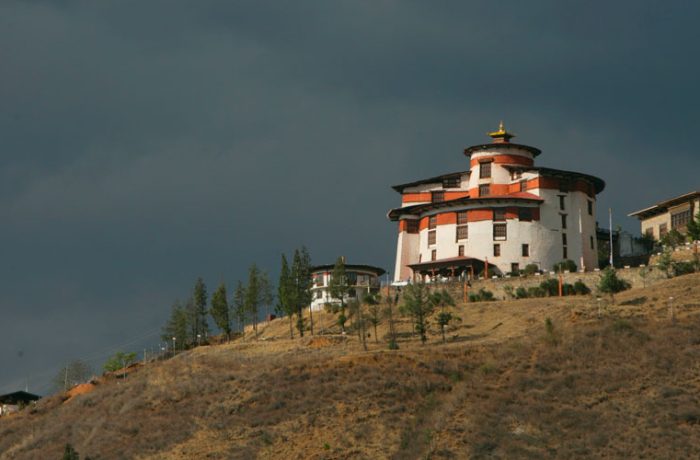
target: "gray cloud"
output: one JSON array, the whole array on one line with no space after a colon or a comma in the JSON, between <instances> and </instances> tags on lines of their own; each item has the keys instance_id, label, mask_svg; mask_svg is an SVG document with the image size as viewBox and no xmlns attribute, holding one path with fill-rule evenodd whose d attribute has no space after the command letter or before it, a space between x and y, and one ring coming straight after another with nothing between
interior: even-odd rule
<instances>
[{"instance_id":1,"label":"gray cloud","mask_svg":"<svg viewBox=\"0 0 700 460\"><path fill-rule=\"evenodd\" d=\"M613 206L617 222L634 231L638 227L624 214L660 199L698 188L694 167L698 66L692 59L697 38L697 6L681 2L538 2L454 2L436 3L386 1L355 2L148 2L20 1L0 4L0 233L3 255L0 307L11 326L0 338L0 388L11 389L26 376L39 384L64 361L155 331L165 321L171 301L187 296L195 276L203 275L210 285L241 278L252 261L275 273L281 253L306 243L317 262L329 262L341 253L356 261L392 268L395 230L384 214L399 201L389 185L466 167L462 147L484 141L484 133L502 119L519 135L518 141L543 148L540 164L594 173L609 182L599 209ZM142 338L138 345L154 343L155 336Z\"/></svg>"}]
</instances>

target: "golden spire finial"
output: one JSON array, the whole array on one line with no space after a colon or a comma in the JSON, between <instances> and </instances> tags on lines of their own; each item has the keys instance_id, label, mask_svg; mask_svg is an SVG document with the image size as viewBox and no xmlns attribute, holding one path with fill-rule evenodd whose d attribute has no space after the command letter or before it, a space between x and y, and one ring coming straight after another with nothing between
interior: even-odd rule
<instances>
[{"instance_id":1,"label":"golden spire finial","mask_svg":"<svg viewBox=\"0 0 700 460\"><path fill-rule=\"evenodd\" d=\"M493 138L495 143L507 143L513 137L515 137L514 134L507 132L504 125L504 122L501 120L497 131L489 132L488 135Z\"/></svg>"}]
</instances>

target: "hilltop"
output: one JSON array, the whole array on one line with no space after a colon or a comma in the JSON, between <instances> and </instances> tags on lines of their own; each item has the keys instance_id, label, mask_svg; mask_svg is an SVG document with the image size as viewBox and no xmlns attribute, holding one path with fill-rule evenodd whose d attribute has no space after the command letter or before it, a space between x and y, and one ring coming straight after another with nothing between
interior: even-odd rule
<instances>
[{"instance_id":1,"label":"hilltop","mask_svg":"<svg viewBox=\"0 0 700 460\"><path fill-rule=\"evenodd\" d=\"M93 390L66 400L66 394L43 398L35 408L0 420L0 459L60 458L66 443L71 443L84 458L190 459L195 458L298 458L321 459L370 458L655 458L699 457L700 453L700 275L694 273L616 295L614 303L589 296L459 304L454 311L462 320L449 328L449 342L443 345L434 322L427 346L412 336L409 320L401 317L399 350L388 351L382 324L377 345L371 336L365 353L355 336L336 334L290 339L288 324L284 317L262 326L257 340L251 333L229 344L203 347L133 370L125 380L108 379ZM315 314L316 330L334 331L332 315Z\"/></svg>"}]
</instances>

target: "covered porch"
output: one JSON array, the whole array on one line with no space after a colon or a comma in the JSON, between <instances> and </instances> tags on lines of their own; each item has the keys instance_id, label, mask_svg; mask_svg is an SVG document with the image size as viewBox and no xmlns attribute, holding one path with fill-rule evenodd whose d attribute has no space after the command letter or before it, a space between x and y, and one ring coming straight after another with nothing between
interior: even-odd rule
<instances>
[{"instance_id":1,"label":"covered porch","mask_svg":"<svg viewBox=\"0 0 700 460\"><path fill-rule=\"evenodd\" d=\"M444 278L450 281L466 279L471 280L475 279L480 273L484 272L488 262L471 257L463 256L413 264L407 265L413 272L413 277L414 281L428 280L434 282ZM489 265L489 269L494 270L498 270L495 266Z\"/></svg>"}]
</instances>

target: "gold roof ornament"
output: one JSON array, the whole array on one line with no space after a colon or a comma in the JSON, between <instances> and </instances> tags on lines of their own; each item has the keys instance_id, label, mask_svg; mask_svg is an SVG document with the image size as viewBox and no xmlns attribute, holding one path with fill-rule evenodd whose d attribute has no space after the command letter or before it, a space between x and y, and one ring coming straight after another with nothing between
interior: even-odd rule
<instances>
[{"instance_id":1,"label":"gold roof ornament","mask_svg":"<svg viewBox=\"0 0 700 460\"><path fill-rule=\"evenodd\" d=\"M500 121L499 126L497 131L489 132L488 135L494 139L494 143L507 143L511 138L515 137L515 135L506 131L503 121Z\"/></svg>"}]
</instances>

